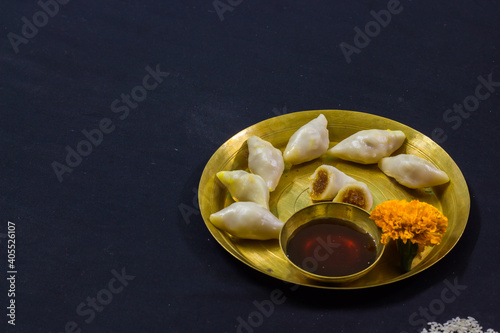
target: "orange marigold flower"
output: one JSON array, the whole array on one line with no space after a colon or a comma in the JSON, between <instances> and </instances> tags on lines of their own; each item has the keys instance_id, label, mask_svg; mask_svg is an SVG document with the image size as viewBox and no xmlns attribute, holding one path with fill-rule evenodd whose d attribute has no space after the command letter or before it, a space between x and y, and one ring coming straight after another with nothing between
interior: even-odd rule
<instances>
[{"instance_id":1,"label":"orange marigold flower","mask_svg":"<svg viewBox=\"0 0 500 333\"><path fill-rule=\"evenodd\" d=\"M405 200L390 200L377 205L371 213L370 217L383 231L381 242L385 245L391 237L393 240L400 239L406 244L408 240L412 243L416 243L425 246L431 246L440 244L442 237L446 231L448 220L437 208L427 203L416 200L409 202Z\"/></svg>"}]
</instances>

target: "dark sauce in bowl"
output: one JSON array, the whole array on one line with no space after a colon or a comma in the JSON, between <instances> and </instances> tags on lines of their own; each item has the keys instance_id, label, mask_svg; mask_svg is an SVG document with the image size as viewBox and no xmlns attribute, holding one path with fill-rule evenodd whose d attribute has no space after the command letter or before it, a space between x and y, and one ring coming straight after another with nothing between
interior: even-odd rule
<instances>
[{"instance_id":1,"label":"dark sauce in bowl","mask_svg":"<svg viewBox=\"0 0 500 333\"><path fill-rule=\"evenodd\" d=\"M376 260L376 244L371 235L347 221L335 218L326 217L316 219L299 228L291 237L288 242L286 248L286 253L289 259L296 265L304 270L317 275L333 277L347 276L361 271L369 267Z\"/></svg>"}]
</instances>

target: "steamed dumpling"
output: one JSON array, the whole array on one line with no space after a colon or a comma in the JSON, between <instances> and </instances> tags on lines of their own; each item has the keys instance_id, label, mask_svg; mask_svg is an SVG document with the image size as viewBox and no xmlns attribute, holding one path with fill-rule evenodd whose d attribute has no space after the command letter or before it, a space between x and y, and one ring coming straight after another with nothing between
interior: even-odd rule
<instances>
[{"instance_id":1,"label":"steamed dumpling","mask_svg":"<svg viewBox=\"0 0 500 333\"><path fill-rule=\"evenodd\" d=\"M247 139L249 153L248 162L249 171L262 177L266 183L269 191L274 191L279 182L281 176L284 170L284 160L281 151L273 146L270 142L264 140L256 136L253 136Z\"/></svg>"},{"instance_id":2,"label":"steamed dumpling","mask_svg":"<svg viewBox=\"0 0 500 333\"><path fill-rule=\"evenodd\" d=\"M328 150L329 142L329 135L327 127L328 122L326 118L322 113L319 116L301 127L291 136L289 140L283 155L285 162L289 162L293 165L300 164L317 158L324 154Z\"/></svg>"},{"instance_id":3,"label":"steamed dumpling","mask_svg":"<svg viewBox=\"0 0 500 333\"><path fill-rule=\"evenodd\" d=\"M228 232L232 235L239 238L261 240L275 239L279 238L280 231L284 223L274 216L270 211L255 203L251 202L236 202L216 213L210 215L210 221L218 228Z\"/></svg>"},{"instance_id":4,"label":"steamed dumpling","mask_svg":"<svg viewBox=\"0 0 500 333\"><path fill-rule=\"evenodd\" d=\"M259 204L269 210L269 190L264 180L261 176L249 173L242 170L236 170L234 171L221 171L217 173L217 177L226 187L235 201L250 201Z\"/></svg>"},{"instance_id":5,"label":"steamed dumpling","mask_svg":"<svg viewBox=\"0 0 500 333\"><path fill-rule=\"evenodd\" d=\"M371 193L369 189L365 183L359 181L355 181L346 184L345 186L340 189L338 193L333 200L333 202L339 202L352 204L357 206L368 211L370 210L373 204L373 198Z\"/></svg>"},{"instance_id":6,"label":"steamed dumpling","mask_svg":"<svg viewBox=\"0 0 500 333\"><path fill-rule=\"evenodd\" d=\"M336 168L332 166L328 165L320 165L315 171L309 178L311 181L309 188L309 193L312 200L331 200L335 197L338 192L346 183L350 182L354 182L355 180Z\"/></svg>"},{"instance_id":7,"label":"steamed dumpling","mask_svg":"<svg viewBox=\"0 0 500 333\"><path fill-rule=\"evenodd\" d=\"M402 131L398 130L393 131L389 130L369 129L371 130L362 130L350 136L339 143L328 151L328 154L346 160L363 164L371 164L376 163L382 158L390 155L402 145L406 137Z\"/></svg>"},{"instance_id":8,"label":"steamed dumpling","mask_svg":"<svg viewBox=\"0 0 500 333\"><path fill-rule=\"evenodd\" d=\"M417 156L408 154L400 154L395 156L383 158L379 163L379 167L387 176L392 177L400 184L412 189L436 186L449 182L449 176L443 171L438 169L430 162Z\"/></svg>"}]
</instances>

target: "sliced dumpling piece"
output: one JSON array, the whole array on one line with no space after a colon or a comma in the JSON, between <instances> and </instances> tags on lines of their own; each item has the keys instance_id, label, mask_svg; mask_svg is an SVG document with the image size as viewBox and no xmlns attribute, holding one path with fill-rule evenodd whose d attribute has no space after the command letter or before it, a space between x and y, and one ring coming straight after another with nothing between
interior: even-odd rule
<instances>
[{"instance_id":1,"label":"sliced dumpling piece","mask_svg":"<svg viewBox=\"0 0 500 333\"><path fill-rule=\"evenodd\" d=\"M340 189L338 193L333 200L333 202L339 202L352 204L357 206L365 210L369 211L373 204L373 198L371 193L368 187L365 183L359 181L355 181L346 184L345 186Z\"/></svg>"},{"instance_id":2,"label":"sliced dumpling piece","mask_svg":"<svg viewBox=\"0 0 500 333\"><path fill-rule=\"evenodd\" d=\"M311 199L316 201L323 200L332 200L336 196L338 192L346 183L355 181L355 179L351 178L341 171L334 167L329 165L320 165L315 171L309 178L311 181L309 188L309 192Z\"/></svg>"},{"instance_id":3,"label":"sliced dumpling piece","mask_svg":"<svg viewBox=\"0 0 500 333\"><path fill-rule=\"evenodd\" d=\"M378 164L379 167L387 176L392 177L400 184L412 189L436 186L449 182L449 176L443 171L434 166L431 162L417 156L408 154L400 154L395 156L383 158Z\"/></svg>"},{"instance_id":4,"label":"sliced dumpling piece","mask_svg":"<svg viewBox=\"0 0 500 333\"><path fill-rule=\"evenodd\" d=\"M289 140L283 155L285 162L289 162L293 165L300 164L317 158L325 154L329 146L329 133L327 127L328 122L326 118L322 113L319 116L301 127L291 136Z\"/></svg>"},{"instance_id":5,"label":"sliced dumpling piece","mask_svg":"<svg viewBox=\"0 0 500 333\"><path fill-rule=\"evenodd\" d=\"M252 136L247 139L249 153L248 162L249 171L262 177L266 183L269 191L274 191L279 182L281 176L284 170L284 160L281 151L273 146L270 142L264 140L256 136Z\"/></svg>"},{"instance_id":6,"label":"sliced dumpling piece","mask_svg":"<svg viewBox=\"0 0 500 333\"><path fill-rule=\"evenodd\" d=\"M243 170L235 170L233 171L221 171L217 173L217 177L226 187L235 201L250 201L259 204L269 210L269 190L264 180L261 176L250 173Z\"/></svg>"},{"instance_id":7,"label":"sliced dumpling piece","mask_svg":"<svg viewBox=\"0 0 500 333\"><path fill-rule=\"evenodd\" d=\"M226 231L237 238L261 240L275 239L279 238L280 231L284 223L276 217L268 210L264 208L260 205L252 202L236 202L216 213L210 215L210 220L217 228Z\"/></svg>"},{"instance_id":8,"label":"sliced dumpling piece","mask_svg":"<svg viewBox=\"0 0 500 333\"><path fill-rule=\"evenodd\" d=\"M362 130L348 137L329 150L328 149L328 154L346 160L363 164L371 164L376 163L382 158L390 155L400 147L406 138L405 134L399 130L390 131L392 130L369 129L371 130Z\"/></svg>"}]
</instances>

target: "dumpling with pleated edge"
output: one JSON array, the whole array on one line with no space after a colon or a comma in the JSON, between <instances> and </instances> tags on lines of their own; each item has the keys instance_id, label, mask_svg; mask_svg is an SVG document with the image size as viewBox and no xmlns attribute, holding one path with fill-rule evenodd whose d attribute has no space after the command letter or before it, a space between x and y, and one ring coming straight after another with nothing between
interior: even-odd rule
<instances>
[{"instance_id":1,"label":"dumpling with pleated edge","mask_svg":"<svg viewBox=\"0 0 500 333\"><path fill-rule=\"evenodd\" d=\"M264 180L261 176L253 174L243 170L234 170L232 171L221 171L216 174L217 178L223 183L235 201L250 201L259 204L264 208L269 209L269 198L270 196L268 187Z\"/></svg>"},{"instance_id":2,"label":"dumpling with pleated edge","mask_svg":"<svg viewBox=\"0 0 500 333\"><path fill-rule=\"evenodd\" d=\"M262 177L266 183L269 191L274 191L278 184L284 169L284 162L282 154L280 150L274 147L271 143L256 136L252 136L247 139L248 150L249 152L248 163L249 171Z\"/></svg>"},{"instance_id":3,"label":"dumpling with pleated edge","mask_svg":"<svg viewBox=\"0 0 500 333\"><path fill-rule=\"evenodd\" d=\"M331 165L320 165L309 178L311 182L308 189L311 199L316 201L327 200L332 200L336 196L338 192L346 183L355 181L356 180Z\"/></svg>"},{"instance_id":4,"label":"dumpling with pleated edge","mask_svg":"<svg viewBox=\"0 0 500 333\"><path fill-rule=\"evenodd\" d=\"M236 202L232 204L216 213L210 214L210 221L218 228L225 231L238 238L260 240L278 239L282 227L284 223L272 214L271 212L260 205L253 202Z\"/></svg>"},{"instance_id":5,"label":"dumpling with pleated edge","mask_svg":"<svg viewBox=\"0 0 500 333\"><path fill-rule=\"evenodd\" d=\"M389 156L399 148L401 147L407 136L400 130L390 130L370 129L368 130L361 130L345 139L340 142L332 148L327 151L328 155L334 156L345 160L363 164L373 164L378 162L381 158Z\"/></svg>"},{"instance_id":6,"label":"dumpling with pleated edge","mask_svg":"<svg viewBox=\"0 0 500 333\"><path fill-rule=\"evenodd\" d=\"M447 183L449 179L448 175L443 171L439 169L432 163L418 156L409 154L399 154L399 155L383 158L379 161L378 165L382 172L388 176L393 178L402 185L413 189L431 187Z\"/></svg>"},{"instance_id":7,"label":"dumpling with pleated edge","mask_svg":"<svg viewBox=\"0 0 500 333\"><path fill-rule=\"evenodd\" d=\"M326 118L322 113L319 116L301 127L295 132L293 133L288 142L283 155L284 161L295 165L310 161L325 154L329 146L329 133L327 128L328 122Z\"/></svg>"}]
</instances>

